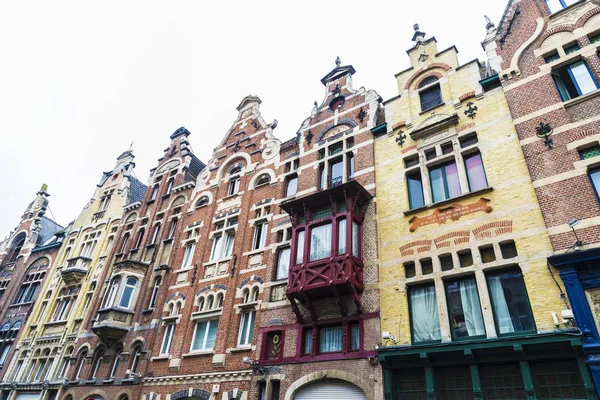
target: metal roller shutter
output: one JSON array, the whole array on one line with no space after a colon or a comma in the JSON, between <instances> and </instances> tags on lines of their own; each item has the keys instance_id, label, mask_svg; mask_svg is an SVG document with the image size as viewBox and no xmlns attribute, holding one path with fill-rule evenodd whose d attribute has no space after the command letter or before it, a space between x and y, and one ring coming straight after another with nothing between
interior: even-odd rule
<instances>
[{"instance_id":1,"label":"metal roller shutter","mask_svg":"<svg viewBox=\"0 0 600 400\"><path fill-rule=\"evenodd\" d=\"M302 387L295 396L294 400L329 400L333 399L354 400L366 400L366 396L360 388L346 381L335 379L325 379Z\"/></svg>"},{"instance_id":2,"label":"metal roller shutter","mask_svg":"<svg viewBox=\"0 0 600 400\"><path fill-rule=\"evenodd\" d=\"M41 398L41 394L39 393L21 393L16 396L15 400L38 400Z\"/></svg>"}]
</instances>

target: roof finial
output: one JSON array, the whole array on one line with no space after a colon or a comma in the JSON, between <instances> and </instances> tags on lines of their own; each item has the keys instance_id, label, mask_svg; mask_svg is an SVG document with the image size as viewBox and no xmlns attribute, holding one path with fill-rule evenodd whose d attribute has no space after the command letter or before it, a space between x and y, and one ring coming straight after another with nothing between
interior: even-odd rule
<instances>
[{"instance_id":1,"label":"roof finial","mask_svg":"<svg viewBox=\"0 0 600 400\"><path fill-rule=\"evenodd\" d=\"M416 42L417 44L423 41L425 36L425 33L420 31L420 27L419 24L414 24L413 28L415 32L413 36L412 41Z\"/></svg>"},{"instance_id":2,"label":"roof finial","mask_svg":"<svg viewBox=\"0 0 600 400\"><path fill-rule=\"evenodd\" d=\"M339 56L338 55L335 61L336 67L340 67L341 65L341 60Z\"/></svg>"},{"instance_id":3,"label":"roof finial","mask_svg":"<svg viewBox=\"0 0 600 400\"><path fill-rule=\"evenodd\" d=\"M490 19L487 15L485 15L486 25L486 29L489 30L495 27L495 25Z\"/></svg>"}]
</instances>

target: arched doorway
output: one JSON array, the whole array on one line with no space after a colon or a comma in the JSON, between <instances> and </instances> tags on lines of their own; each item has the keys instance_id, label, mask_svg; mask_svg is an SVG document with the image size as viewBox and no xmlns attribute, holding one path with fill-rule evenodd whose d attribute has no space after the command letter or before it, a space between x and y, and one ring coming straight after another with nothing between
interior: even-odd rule
<instances>
[{"instance_id":1,"label":"arched doorway","mask_svg":"<svg viewBox=\"0 0 600 400\"><path fill-rule=\"evenodd\" d=\"M306 385L300 388L296 393L293 400L329 400L333 399L354 400L368 400L362 389L352 383L339 379L322 379Z\"/></svg>"}]
</instances>

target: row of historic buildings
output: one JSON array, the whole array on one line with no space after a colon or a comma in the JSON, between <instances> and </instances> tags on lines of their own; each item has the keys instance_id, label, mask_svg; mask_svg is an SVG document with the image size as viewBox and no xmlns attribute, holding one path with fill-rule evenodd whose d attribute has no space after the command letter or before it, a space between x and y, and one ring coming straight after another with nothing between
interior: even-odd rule
<instances>
[{"instance_id":1,"label":"row of historic buildings","mask_svg":"<svg viewBox=\"0 0 600 400\"><path fill-rule=\"evenodd\" d=\"M237 106L238 115L205 165L193 154L187 129L176 130L145 185L133 176L134 157L130 150L120 155L114 168L104 173L77 219L64 228L46 216L49 195L44 185L23 215L20 224L0 246L0 399L13 400L350 399L597 399L600 380L600 0L511 0L498 26L488 20L483 46L489 61L459 64L456 47L441 49L415 25L414 46L407 51L411 66L396 74L398 96L383 100L375 91L352 87L353 66L340 63L321 80L326 91L292 139L282 143L274 134L277 124L262 118L259 97L248 96Z\"/></svg>"}]
</instances>

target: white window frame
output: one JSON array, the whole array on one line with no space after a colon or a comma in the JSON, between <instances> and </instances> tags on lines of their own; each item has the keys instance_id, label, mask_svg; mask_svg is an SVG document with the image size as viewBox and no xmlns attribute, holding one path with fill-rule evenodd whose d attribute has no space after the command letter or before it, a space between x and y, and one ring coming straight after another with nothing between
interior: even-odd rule
<instances>
[{"instance_id":1,"label":"white window frame","mask_svg":"<svg viewBox=\"0 0 600 400\"><path fill-rule=\"evenodd\" d=\"M256 310L252 309L253 310L248 310L241 313L240 322L240 326L238 336L238 347L247 346L251 346L252 343L255 324L256 314ZM244 327L246 327L246 333L245 337L243 337ZM252 329L249 328L252 326Z\"/></svg>"},{"instance_id":2,"label":"white window frame","mask_svg":"<svg viewBox=\"0 0 600 400\"><path fill-rule=\"evenodd\" d=\"M196 244L197 243L193 242L185 245L184 256L181 267L181 269L184 269L190 266L191 266L195 249Z\"/></svg>"},{"instance_id":3,"label":"white window frame","mask_svg":"<svg viewBox=\"0 0 600 400\"><path fill-rule=\"evenodd\" d=\"M139 281L136 277L130 276L124 280L123 287L119 301L118 306L121 308L130 309L136 292L137 285ZM130 292L128 300L126 305L122 305L124 298L129 288ZM135 284L130 284L129 281L131 279L135 280Z\"/></svg>"},{"instance_id":4,"label":"white window frame","mask_svg":"<svg viewBox=\"0 0 600 400\"><path fill-rule=\"evenodd\" d=\"M207 348L206 345L208 338L208 334L210 330L212 324L216 323L218 325L220 319L216 319L202 320L195 320L194 331L192 341L190 347L190 351L192 352L209 351L214 349L214 344L213 347ZM204 337L201 348L194 348L194 344L196 340L196 337L198 333L198 326L206 321L206 329L205 327ZM215 334L215 343L218 336L218 326L217 327L217 331Z\"/></svg>"},{"instance_id":5,"label":"white window frame","mask_svg":"<svg viewBox=\"0 0 600 400\"><path fill-rule=\"evenodd\" d=\"M256 250L261 249L265 247L268 233L268 221L262 221L255 224L252 245L252 250Z\"/></svg>"},{"instance_id":6,"label":"white window frame","mask_svg":"<svg viewBox=\"0 0 600 400\"><path fill-rule=\"evenodd\" d=\"M165 331L161 345L160 354L162 355L166 355L170 354L175 327L175 323L171 322L165 325Z\"/></svg>"}]
</instances>

